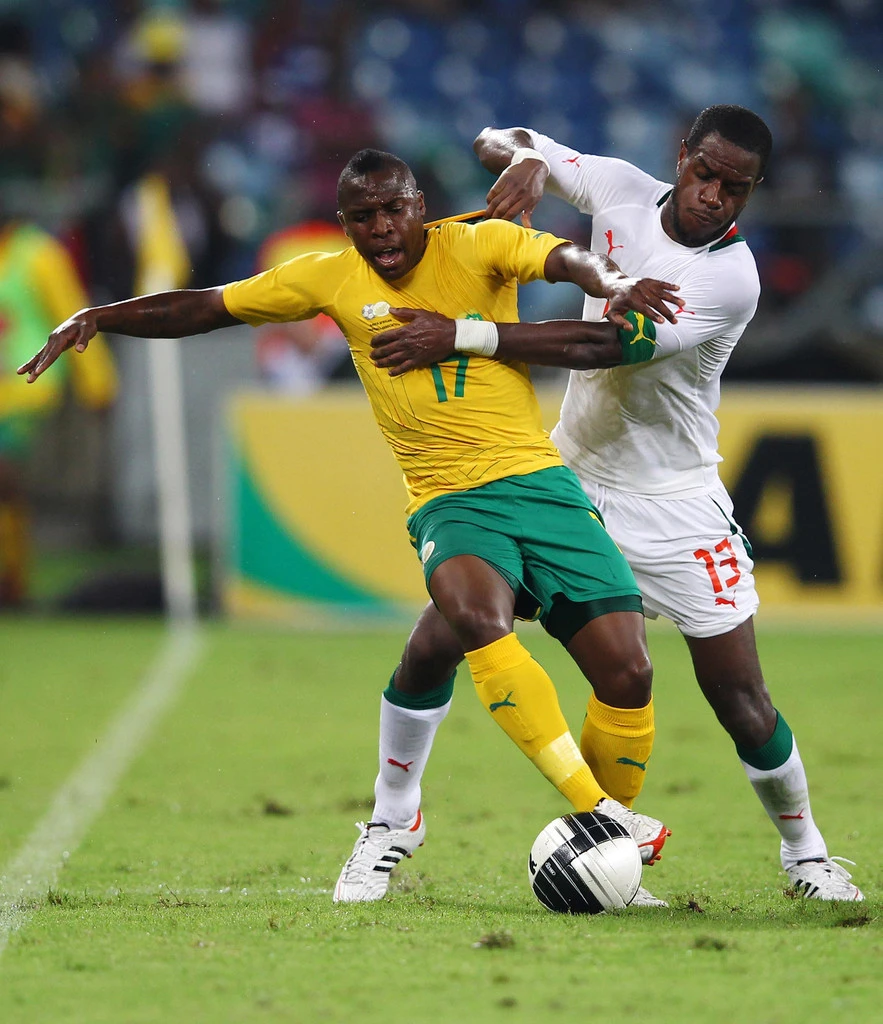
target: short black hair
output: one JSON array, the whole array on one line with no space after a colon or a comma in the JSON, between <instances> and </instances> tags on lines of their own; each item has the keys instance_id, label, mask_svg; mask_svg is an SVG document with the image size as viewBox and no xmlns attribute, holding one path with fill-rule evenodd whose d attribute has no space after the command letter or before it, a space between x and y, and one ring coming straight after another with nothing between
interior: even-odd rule
<instances>
[{"instance_id":1,"label":"short black hair","mask_svg":"<svg viewBox=\"0 0 883 1024\"><path fill-rule=\"evenodd\" d=\"M710 134L717 133L724 139L749 152L755 153L760 159L759 177L763 175L772 147L772 135L768 126L756 113L742 106L720 104L705 108L694 121L685 141L688 150L693 150Z\"/></svg>"},{"instance_id":2,"label":"short black hair","mask_svg":"<svg viewBox=\"0 0 883 1024\"><path fill-rule=\"evenodd\" d=\"M416 184L412 171L406 162L396 155L375 149L367 148L359 151L350 159L339 175L337 188L338 202L340 202L342 188L353 179L388 170L401 172L404 178L414 184L416 190Z\"/></svg>"}]
</instances>

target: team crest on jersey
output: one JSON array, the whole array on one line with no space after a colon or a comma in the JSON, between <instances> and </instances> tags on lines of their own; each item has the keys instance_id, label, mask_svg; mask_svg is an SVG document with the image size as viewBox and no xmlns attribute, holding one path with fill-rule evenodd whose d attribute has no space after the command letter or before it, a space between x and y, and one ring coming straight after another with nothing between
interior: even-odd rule
<instances>
[{"instance_id":1,"label":"team crest on jersey","mask_svg":"<svg viewBox=\"0 0 883 1024\"><path fill-rule=\"evenodd\" d=\"M378 317L384 317L389 313L390 307L389 303L385 301L366 304L362 308L362 317L370 321Z\"/></svg>"}]
</instances>

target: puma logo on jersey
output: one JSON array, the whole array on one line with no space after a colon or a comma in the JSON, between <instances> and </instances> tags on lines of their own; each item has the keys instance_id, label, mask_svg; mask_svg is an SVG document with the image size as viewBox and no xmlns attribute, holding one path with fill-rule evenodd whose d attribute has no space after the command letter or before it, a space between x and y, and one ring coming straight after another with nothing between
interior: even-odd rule
<instances>
[{"instance_id":1,"label":"puma logo on jersey","mask_svg":"<svg viewBox=\"0 0 883 1024\"><path fill-rule=\"evenodd\" d=\"M414 763L413 760L406 763L399 762L393 758L388 758L387 763L393 766L401 768L403 771L408 772L411 765Z\"/></svg>"},{"instance_id":2,"label":"puma logo on jersey","mask_svg":"<svg viewBox=\"0 0 883 1024\"><path fill-rule=\"evenodd\" d=\"M510 691L503 700L489 703L489 711L492 713L503 707L516 707L517 705L509 699L514 691Z\"/></svg>"},{"instance_id":3,"label":"puma logo on jersey","mask_svg":"<svg viewBox=\"0 0 883 1024\"><path fill-rule=\"evenodd\" d=\"M605 237L607 241L608 248L607 253L608 256L616 249L624 248L624 246L614 244L613 239L613 229L609 229L605 231Z\"/></svg>"},{"instance_id":4,"label":"puma logo on jersey","mask_svg":"<svg viewBox=\"0 0 883 1024\"><path fill-rule=\"evenodd\" d=\"M654 358L657 343L656 338L656 327L653 321L637 311L631 310L624 315L629 326L618 328L618 335L622 348L622 361L626 364L638 363L648 361Z\"/></svg>"},{"instance_id":5,"label":"puma logo on jersey","mask_svg":"<svg viewBox=\"0 0 883 1024\"><path fill-rule=\"evenodd\" d=\"M645 328L649 326L647 319L643 314L636 312L630 311L628 318L634 317L634 328L630 340L630 344L634 345L642 341L649 342L652 346L656 346L655 328L652 328L650 334L645 333Z\"/></svg>"}]
</instances>

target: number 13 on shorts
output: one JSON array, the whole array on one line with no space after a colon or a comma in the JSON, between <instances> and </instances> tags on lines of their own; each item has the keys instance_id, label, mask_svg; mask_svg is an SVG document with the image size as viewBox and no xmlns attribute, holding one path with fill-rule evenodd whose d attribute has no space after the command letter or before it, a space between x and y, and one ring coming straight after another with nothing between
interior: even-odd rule
<instances>
[{"instance_id":1,"label":"number 13 on shorts","mask_svg":"<svg viewBox=\"0 0 883 1024\"><path fill-rule=\"evenodd\" d=\"M729 538L725 537L711 550L701 548L694 551L694 558L704 563L707 572L715 595L715 605L724 604L735 606L735 596L723 596L725 591L732 591L741 577L741 573L738 567L736 554Z\"/></svg>"}]
</instances>

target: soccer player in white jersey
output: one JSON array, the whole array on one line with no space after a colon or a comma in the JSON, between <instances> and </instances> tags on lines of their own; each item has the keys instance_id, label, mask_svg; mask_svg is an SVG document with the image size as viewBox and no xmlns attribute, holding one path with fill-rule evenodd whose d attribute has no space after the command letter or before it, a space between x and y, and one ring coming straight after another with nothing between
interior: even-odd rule
<instances>
[{"instance_id":1,"label":"soccer player in white jersey","mask_svg":"<svg viewBox=\"0 0 883 1024\"><path fill-rule=\"evenodd\" d=\"M806 774L791 730L770 699L758 658L752 619L758 607L750 546L733 516L733 504L718 475L717 420L721 374L730 354L756 310L760 287L755 262L735 223L761 178L773 143L768 128L756 114L742 107L722 105L703 110L680 147L674 184L659 181L625 161L581 153L527 128L484 129L474 145L482 164L500 177L488 193L488 217L522 218L525 225L546 189L592 217L592 248L613 257L626 274L677 282L681 306L674 320L634 316L632 332L602 322L605 304L586 299L583 322L555 321L540 325L499 324L496 357L572 368L554 439L635 571L648 615L670 617L686 639L700 688L730 737L754 790L780 834L780 859L793 888L810 899L863 900L847 871L831 857L811 813ZM459 663L457 648L432 607L425 609L410 639L392 684L403 694L418 695L439 685ZM397 375L444 358L453 350L455 326L434 315L402 310L403 327L375 340L375 361ZM381 770L376 789L384 801L419 798L419 779L412 774L405 787L384 762L384 743L391 750L407 733L409 754L424 766L433 736L422 745L414 739L413 722L403 720L398 735L389 714L381 738Z\"/></svg>"}]
</instances>

